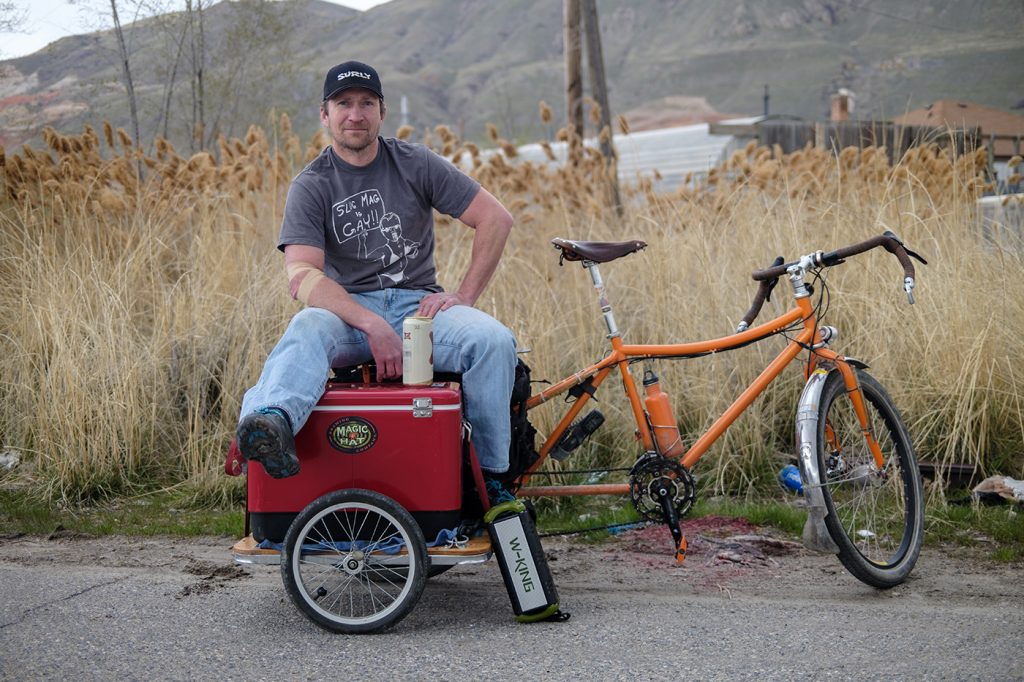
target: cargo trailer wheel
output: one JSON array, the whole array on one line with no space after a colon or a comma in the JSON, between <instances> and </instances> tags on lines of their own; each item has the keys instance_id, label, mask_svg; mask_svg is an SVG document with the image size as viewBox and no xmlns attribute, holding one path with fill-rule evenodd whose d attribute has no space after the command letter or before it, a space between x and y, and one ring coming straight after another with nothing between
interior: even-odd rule
<instances>
[{"instance_id":1,"label":"cargo trailer wheel","mask_svg":"<svg viewBox=\"0 0 1024 682\"><path fill-rule=\"evenodd\" d=\"M348 489L333 492L314 500L295 518L286 535L281 567L285 588L295 605L322 628L343 633L366 633L386 629L404 618L419 600L425 585L429 563L422 531L408 512L388 497L369 490Z\"/></svg>"}]
</instances>

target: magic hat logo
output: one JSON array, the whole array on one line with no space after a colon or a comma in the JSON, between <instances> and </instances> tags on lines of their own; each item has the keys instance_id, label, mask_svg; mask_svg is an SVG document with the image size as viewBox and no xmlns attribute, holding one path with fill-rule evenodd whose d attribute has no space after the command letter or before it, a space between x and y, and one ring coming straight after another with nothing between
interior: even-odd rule
<instances>
[{"instance_id":1,"label":"magic hat logo","mask_svg":"<svg viewBox=\"0 0 1024 682\"><path fill-rule=\"evenodd\" d=\"M377 430L371 422L360 417L351 416L340 419L331 424L326 435L332 447L342 452L350 454L357 454L365 451L375 444L378 434Z\"/></svg>"}]
</instances>

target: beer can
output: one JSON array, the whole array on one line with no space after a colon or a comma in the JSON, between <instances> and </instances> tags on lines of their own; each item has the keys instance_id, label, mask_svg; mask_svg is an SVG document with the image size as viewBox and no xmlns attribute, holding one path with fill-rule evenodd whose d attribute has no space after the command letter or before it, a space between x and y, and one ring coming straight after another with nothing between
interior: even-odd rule
<instances>
[{"instance_id":1,"label":"beer can","mask_svg":"<svg viewBox=\"0 0 1024 682\"><path fill-rule=\"evenodd\" d=\"M799 468L794 465L790 464L782 469L779 474L779 479L783 486L789 490L798 494L803 494L803 487L801 475Z\"/></svg>"},{"instance_id":2,"label":"beer can","mask_svg":"<svg viewBox=\"0 0 1024 682\"><path fill-rule=\"evenodd\" d=\"M403 383L407 385L421 385L430 384L433 379L432 340L432 319L428 317L408 317L403 320Z\"/></svg>"}]
</instances>

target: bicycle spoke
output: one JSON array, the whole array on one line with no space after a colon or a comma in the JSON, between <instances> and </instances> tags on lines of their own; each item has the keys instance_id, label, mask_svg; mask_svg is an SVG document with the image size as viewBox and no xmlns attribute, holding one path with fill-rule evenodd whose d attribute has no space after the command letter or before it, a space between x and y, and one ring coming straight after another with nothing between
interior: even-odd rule
<instances>
[{"instance_id":1,"label":"bicycle spoke","mask_svg":"<svg viewBox=\"0 0 1024 682\"><path fill-rule=\"evenodd\" d=\"M367 555L376 550L380 543L380 541L376 539L378 535L381 521L384 520L379 516L375 517L373 528L364 543L366 543L362 549Z\"/></svg>"},{"instance_id":2,"label":"bicycle spoke","mask_svg":"<svg viewBox=\"0 0 1024 682\"><path fill-rule=\"evenodd\" d=\"M375 612L384 610L385 606L383 600L378 601L378 600L374 595L372 583L366 575L362 576L367 592L370 598L371 604ZM379 602L381 608L376 608ZM381 589L379 585L377 589Z\"/></svg>"},{"instance_id":3,"label":"bicycle spoke","mask_svg":"<svg viewBox=\"0 0 1024 682\"><path fill-rule=\"evenodd\" d=\"M332 589L327 591L324 597L330 597L335 594L334 599L330 602L330 606L329 610L333 610L334 607L343 596L347 593L351 593L350 585L355 581L355 577L347 574L338 577L340 578L337 585Z\"/></svg>"},{"instance_id":4,"label":"bicycle spoke","mask_svg":"<svg viewBox=\"0 0 1024 682\"><path fill-rule=\"evenodd\" d=\"M380 569L375 566L367 566L366 570L386 582L392 587L400 591L403 587L397 584L390 579L385 571L396 577L405 579L401 572L389 567L383 567L385 570Z\"/></svg>"}]
</instances>

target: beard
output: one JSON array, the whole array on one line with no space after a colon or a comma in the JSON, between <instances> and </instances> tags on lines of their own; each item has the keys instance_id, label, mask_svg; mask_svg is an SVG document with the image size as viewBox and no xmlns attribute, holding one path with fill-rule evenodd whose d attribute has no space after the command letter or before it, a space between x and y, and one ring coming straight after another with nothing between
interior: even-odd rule
<instances>
[{"instance_id":1,"label":"beard","mask_svg":"<svg viewBox=\"0 0 1024 682\"><path fill-rule=\"evenodd\" d=\"M376 132L370 129L362 131L363 135L351 136L344 131L336 138L336 142L344 149L356 153L362 152L374 143L377 137Z\"/></svg>"},{"instance_id":2,"label":"beard","mask_svg":"<svg viewBox=\"0 0 1024 682\"><path fill-rule=\"evenodd\" d=\"M346 150L358 153L363 151L369 147L374 139L368 137L366 140L359 142L348 142L343 139L339 141L341 147Z\"/></svg>"}]
</instances>

